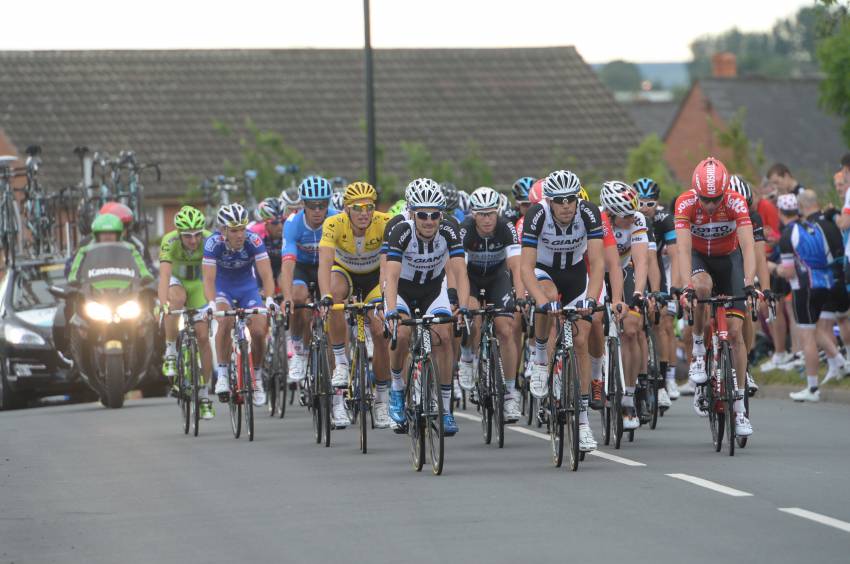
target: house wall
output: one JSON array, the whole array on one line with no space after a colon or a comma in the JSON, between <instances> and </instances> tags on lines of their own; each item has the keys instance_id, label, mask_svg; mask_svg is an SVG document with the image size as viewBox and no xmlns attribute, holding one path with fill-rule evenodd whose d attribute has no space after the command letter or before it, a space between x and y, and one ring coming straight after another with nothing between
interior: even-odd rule
<instances>
[{"instance_id":1,"label":"house wall","mask_svg":"<svg viewBox=\"0 0 850 564\"><path fill-rule=\"evenodd\" d=\"M665 138L665 158L677 181L689 188L694 167L707 156L714 156L722 160L728 160L731 155L729 151L721 148L716 140L715 128L725 128L726 124L713 109L710 102L704 95L697 81L684 101Z\"/></svg>"}]
</instances>

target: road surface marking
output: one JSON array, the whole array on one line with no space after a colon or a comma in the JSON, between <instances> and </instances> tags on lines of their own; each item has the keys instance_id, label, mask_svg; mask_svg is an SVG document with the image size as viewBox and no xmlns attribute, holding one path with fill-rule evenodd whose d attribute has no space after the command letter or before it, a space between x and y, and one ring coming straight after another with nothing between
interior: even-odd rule
<instances>
[{"instance_id":1,"label":"road surface marking","mask_svg":"<svg viewBox=\"0 0 850 564\"><path fill-rule=\"evenodd\" d=\"M841 530L850 533L850 523L800 508L792 507L790 508L778 508L779 511L797 516L806 519Z\"/></svg>"},{"instance_id":2,"label":"road surface marking","mask_svg":"<svg viewBox=\"0 0 850 564\"><path fill-rule=\"evenodd\" d=\"M638 467L646 466L646 464L597 450L587 453L590 455L629 466ZM505 428L509 430L537 438L548 441L551 437L547 434L522 427L510 426L506 425ZM481 417L464 413L454 412L455 416L479 422Z\"/></svg>"},{"instance_id":3,"label":"road surface marking","mask_svg":"<svg viewBox=\"0 0 850 564\"><path fill-rule=\"evenodd\" d=\"M753 494L739 490L697 477L686 474L672 473L674 474L666 474L667 476L684 481L734 497L741 497L752 496Z\"/></svg>"}]
</instances>

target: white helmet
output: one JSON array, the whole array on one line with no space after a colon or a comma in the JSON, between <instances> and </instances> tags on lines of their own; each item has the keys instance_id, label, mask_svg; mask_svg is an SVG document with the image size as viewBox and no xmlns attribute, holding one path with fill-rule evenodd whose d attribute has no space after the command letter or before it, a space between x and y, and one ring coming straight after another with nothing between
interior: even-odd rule
<instances>
[{"instance_id":1,"label":"white helmet","mask_svg":"<svg viewBox=\"0 0 850 564\"><path fill-rule=\"evenodd\" d=\"M543 195L548 198L571 196L578 196L581 189L581 184L577 175L569 170L558 170L549 174L545 179L543 183Z\"/></svg>"},{"instance_id":2,"label":"white helmet","mask_svg":"<svg viewBox=\"0 0 850 564\"><path fill-rule=\"evenodd\" d=\"M510 202L506 194L499 193L499 215L505 215L509 211L511 207Z\"/></svg>"},{"instance_id":3,"label":"white helmet","mask_svg":"<svg viewBox=\"0 0 850 564\"><path fill-rule=\"evenodd\" d=\"M747 200L748 206L752 206L753 197L752 195L752 191L749 185L743 177L739 175L732 175L729 184L729 190L739 193Z\"/></svg>"},{"instance_id":4,"label":"white helmet","mask_svg":"<svg viewBox=\"0 0 850 564\"><path fill-rule=\"evenodd\" d=\"M603 184L600 196L600 201L605 210L618 217L626 217L633 216L637 211L638 207L637 196L631 185L621 181L608 181Z\"/></svg>"},{"instance_id":5,"label":"white helmet","mask_svg":"<svg viewBox=\"0 0 850 564\"><path fill-rule=\"evenodd\" d=\"M301 203L301 199L300 194L297 188L289 188L283 190L280 195L280 199L285 207L295 206Z\"/></svg>"},{"instance_id":6,"label":"white helmet","mask_svg":"<svg viewBox=\"0 0 850 564\"><path fill-rule=\"evenodd\" d=\"M458 190L458 209L465 214L470 211L470 196L463 190Z\"/></svg>"},{"instance_id":7,"label":"white helmet","mask_svg":"<svg viewBox=\"0 0 850 564\"><path fill-rule=\"evenodd\" d=\"M217 216L218 223L223 227L234 227L247 226L249 222L249 216L247 210L241 205L237 203L224 205L219 209Z\"/></svg>"},{"instance_id":8,"label":"white helmet","mask_svg":"<svg viewBox=\"0 0 850 564\"><path fill-rule=\"evenodd\" d=\"M487 187L480 187L474 191L469 197L469 208L471 211L496 210L500 205L500 195L494 189Z\"/></svg>"},{"instance_id":9,"label":"white helmet","mask_svg":"<svg viewBox=\"0 0 850 564\"><path fill-rule=\"evenodd\" d=\"M431 179L427 178L419 178L412 181L408 186L406 192L406 198L408 209L427 208L433 208L444 209L446 204L446 199L438 183Z\"/></svg>"},{"instance_id":10,"label":"white helmet","mask_svg":"<svg viewBox=\"0 0 850 564\"><path fill-rule=\"evenodd\" d=\"M342 211L344 208L344 192L333 192L331 199L331 207L337 210Z\"/></svg>"}]
</instances>

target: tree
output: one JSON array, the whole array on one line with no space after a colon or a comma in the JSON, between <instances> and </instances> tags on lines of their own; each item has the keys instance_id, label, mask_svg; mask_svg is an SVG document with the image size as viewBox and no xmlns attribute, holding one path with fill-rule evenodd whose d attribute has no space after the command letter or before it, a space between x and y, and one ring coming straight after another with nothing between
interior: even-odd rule
<instances>
[{"instance_id":1,"label":"tree","mask_svg":"<svg viewBox=\"0 0 850 564\"><path fill-rule=\"evenodd\" d=\"M820 104L827 110L843 118L842 134L846 143L850 146L850 19L847 15L846 6L842 6L845 12L832 16L836 19L831 26L831 34L823 39L818 46L817 53L825 77L820 86Z\"/></svg>"},{"instance_id":2,"label":"tree","mask_svg":"<svg viewBox=\"0 0 850 564\"><path fill-rule=\"evenodd\" d=\"M599 70L599 76L601 80L610 90L615 92L626 91L637 91L641 89L641 85L643 78L639 68L636 64L620 60L616 60L608 63Z\"/></svg>"},{"instance_id":3,"label":"tree","mask_svg":"<svg viewBox=\"0 0 850 564\"><path fill-rule=\"evenodd\" d=\"M458 165L460 172L459 182L463 188L470 192L478 187L487 186L492 186L493 180L492 170L482 156L480 146L474 139L467 142L465 154Z\"/></svg>"},{"instance_id":4,"label":"tree","mask_svg":"<svg viewBox=\"0 0 850 564\"><path fill-rule=\"evenodd\" d=\"M625 175L627 182L631 183L640 178L648 177L656 181L661 189L661 201L665 202L670 200L680 192L680 188L674 181L664 158L665 147L663 141L654 133L645 137L639 145L628 153Z\"/></svg>"},{"instance_id":5,"label":"tree","mask_svg":"<svg viewBox=\"0 0 850 564\"><path fill-rule=\"evenodd\" d=\"M714 130L719 145L728 151L731 156L724 162L731 174L742 174L746 179L753 180L759 178L759 171L763 169L765 162L762 139L754 145L747 136L744 130L744 121L746 114L746 109L741 107L725 128L718 127L712 121L708 122Z\"/></svg>"}]
</instances>

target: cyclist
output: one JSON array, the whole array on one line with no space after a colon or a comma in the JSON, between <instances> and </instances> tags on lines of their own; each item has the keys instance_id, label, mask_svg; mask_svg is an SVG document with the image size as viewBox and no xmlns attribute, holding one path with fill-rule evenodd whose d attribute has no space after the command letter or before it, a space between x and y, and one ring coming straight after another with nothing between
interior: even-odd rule
<instances>
[{"instance_id":1,"label":"cyclist","mask_svg":"<svg viewBox=\"0 0 850 564\"><path fill-rule=\"evenodd\" d=\"M756 268L753 231L746 200L736 192L728 190L729 175L722 162L709 156L698 164L693 172L692 189L677 197L675 209L676 245L679 256L680 279L688 282L682 297L684 307L691 307L692 298L706 299L710 297L713 288L720 294L730 296L757 295L753 285ZM737 399L734 407L736 414L736 434L749 437L753 431L745 412L743 397L746 381L747 351L743 342L742 327L745 308L741 308L741 302L734 302L727 313L729 337L732 346L738 383ZM701 416L707 415L704 404L704 384L707 380L705 361L704 329L706 320L706 306L695 307L692 335L692 360L688 378L698 385L694 395L694 410Z\"/></svg>"},{"instance_id":2,"label":"cyclist","mask_svg":"<svg viewBox=\"0 0 850 564\"><path fill-rule=\"evenodd\" d=\"M324 222L322 237L319 247L319 259L318 280L324 306L343 302L356 293L360 294L366 303L381 301L381 290L379 285L381 256L385 227L392 216L375 210L377 195L376 189L366 182L354 182L346 187L344 194L344 212L329 218ZM375 428L387 428L390 424L388 413L389 363L387 346L383 346L383 323L377 315L369 315L368 320L373 343L380 343L373 350L373 361L376 384L375 405ZM344 388L349 386L349 363L345 349L346 326L343 311L330 311L329 316L329 337L335 360L332 385L337 388ZM337 428L347 427L350 423L341 392L334 396L333 420Z\"/></svg>"},{"instance_id":3,"label":"cyclist","mask_svg":"<svg viewBox=\"0 0 850 564\"><path fill-rule=\"evenodd\" d=\"M455 218L454 219L459 223L463 221L465 217L466 211L458 208L460 199L459 192L454 183L449 182L440 183L440 187L446 200L446 207L445 212L446 216Z\"/></svg>"},{"instance_id":4,"label":"cyclist","mask_svg":"<svg viewBox=\"0 0 850 564\"><path fill-rule=\"evenodd\" d=\"M469 212L469 195L466 191L462 190L458 190L458 210L465 214Z\"/></svg>"},{"instance_id":5,"label":"cyclist","mask_svg":"<svg viewBox=\"0 0 850 564\"><path fill-rule=\"evenodd\" d=\"M649 252L650 282L652 290L671 294L672 274L678 274L677 254L670 247L676 243L673 215L669 210L659 207L660 187L652 178L640 178L632 184L637 193L639 202L639 211L647 218L648 231L651 241L655 246L655 253ZM675 302L670 301L667 308L663 310L661 319L656 331L658 346L660 371L665 377L665 387L658 390L658 402L660 407L671 407L671 400L679 399L680 394L675 380L677 344L673 325L677 310Z\"/></svg>"},{"instance_id":6,"label":"cyclist","mask_svg":"<svg viewBox=\"0 0 850 564\"><path fill-rule=\"evenodd\" d=\"M499 194L490 187L482 187L475 190L470 197L471 216L467 217L460 226L460 236L466 256L470 290L469 307L474 309L479 307L478 298L483 289L488 302L504 308L495 318L495 330L500 344L505 387L504 418L507 423L517 422L520 417L520 396L516 389L517 349L514 318L514 298L512 290L519 296L525 295L519 270L520 243L514 225L506 219L498 216ZM475 388L473 358L477 345L477 322L474 326L466 347L462 347L459 368L459 379L461 387L469 391Z\"/></svg>"},{"instance_id":7,"label":"cyclist","mask_svg":"<svg viewBox=\"0 0 850 564\"><path fill-rule=\"evenodd\" d=\"M579 199L581 185L578 177L569 170L557 170L548 175L543 184L544 200L530 207L525 218L521 253L522 281L530 296L544 309L554 315L561 310L562 305L576 307L588 316L577 322L574 334L574 350L577 355L582 389L579 440L581 449L586 452L596 449L596 445L587 415L591 370L588 348L588 335L590 331L590 311L597 305L593 296L600 296L604 272L603 231L599 209L592 203ZM547 371L551 322L548 315L539 315L535 322L535 356L531 372L530 391L536 398L543 398L548 392Z\"/></svg>"},{"instance_id":8,"label":"cyclist","mask_svg":"<svg viewBox=\"0 0 850 564\"><path fill-rule=\"evenodd\" d=\"M183 206L174 217L175 229L164 236L161 243L159 259L160 263L158 293L159 302L169 309L180 309L187 308L201 310L207 303L201 278L201 269L206 239L211 236L211 232L205 229L206 219L203 213L191 206ZM172 391L176 393L180 387L174 380L177 375L177 350L178 318L170 316L165 319L165 350L162 374L172 379ZM195 317L195 326L198 345L201 355L203 382L211 382L213 360L209 338L208 323L202 312ZM203 419L213 419L214 409L208 397L208 390L205 384L199 391L201 397L200 414Z\"/></svg>"},{"instance_id":9,"label":"cyclist","mask_svg":"<svg viewBox=\"0 0 850 564\"><path fill-rule=\"evenodd\" d=\"M250 231L258 235L263 241L270 260L274 280L276 284L279 279L282 261L283 237L283 230L285 211L279 198L269 197L260 202L255 212L256 221L249 227ZM275 287L275 294L280 293L279 288Z\"/></svg>"},{"instance_id":10,"label":"cyclist","mask_svg":"<svg viewBox=\"0 0 850 564\"><path fill-rule=\"evenodd\" d=\"M209 304L208 311L261 307L263 303L258 289L257 276L261 280L266 307L270 313L277 307L273 297L274 287L269 258L261 238L254 233L247 231L248 213L240 203L221 206L216 217L220 228L206 240L203 258L203 280L205 297ZM266 401L261 367L265 349L268 323L266 314L250 316L251 355L253 363L254 392L253 399L255 405L262 406ZM230 391L228 376L228 360L231 356L231 332L234 322L233 318L219 318L216 334L216 350L218 362L215 391L221 402L227 402Z\"/></svg>"},{"instance_id":11,"label":"cyclist","mask_svg":"<svg viewBox=\"0 0 850 564\"><path fill-rule=\"evenodd\" d=\"M280 200L285 212L285 216L287 219L303 209L303 202L301 201L299 189L294 187L283 190L280 195Z\"/></svg>"},{"instance_id":12,"label":"cyclist","mask_svg":"<svg viewBox=\"0 0 850 564\"><path fill-rule=\"evenodd\" d=\"M529 199L529 192L534 185L535 179L529 176L525 176L517 179L512 186L512 192L514 199L515 209L518 215L518 218L523 218L531 203Z\"/></svg>"},{"instance_id":13,"label":"cyclist","mask_svg":"<svg viewBox=\"0 0 850 564\"><path fill-rule=\"evenodd\" d=\"M445 206L445 199L438 184L427 177L413 180L408 187L407 202L412 218L396 224L388 234L385 269L385 316L388 323L393 323L404 317L410 317L417 308L422 314L451 315L446 276L451 271L458 299L460 315L465 315L469 289L462 243L456 226L441 217ZM450 409L452 393L452 333L448 324L432 326L435 359L439 373L444 411L444 434L451 437L459 431ZM399 425L405 422L402 367L408 352L410 331L408 327L398 326L398 346L390 355L392 386L390 394L390 417Z\"/></svg>"},{"instance_id":14,"label":"cyclist","mask_svg":"<svg viewBox=\"0 0 850 564\"><path fill-rule=\"evenodd\" d=\"M309 298L309 284L318 287L318 254L319 244L322 238L322 225L326 218L337 214L336 210L329 209L332 194L330 182L324 178L310 175L299 184L299 196L304 206L302 210L288 218L284 226L284 247L282 253L281 275L279 284L286 302L292 304L305 304ZM290 335L293 353L290 362L288 378L290 382L297 382L306 376L307 349L304 344L309 340L309 328L307 310L293 310L291 317Z\"/></svg>"},{"instance_id":15,"label":"cyclist","mask_svg":"<svg viewBox=\"0 0 850 564\"><path fill-rule=\"evenodd\" d=\"M623 399L623 429L628 430L636 429L639 425L634 403L635 386L641 367L645 365L645 357L642 353L641 341L645 338L642 332L640 307L646 285L649 247L648 231L645 217L638 210L637 194L631 186L621 181L610 181L603 184L600 196L603 211L608 217L617 246L620 259L619 267L623 273L623 297L629 300L631 311L623 318L623 332L620 336L626 393Z\"/></svg>"}]
</instances>

